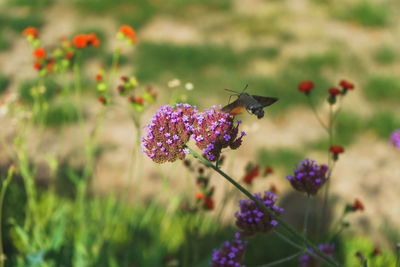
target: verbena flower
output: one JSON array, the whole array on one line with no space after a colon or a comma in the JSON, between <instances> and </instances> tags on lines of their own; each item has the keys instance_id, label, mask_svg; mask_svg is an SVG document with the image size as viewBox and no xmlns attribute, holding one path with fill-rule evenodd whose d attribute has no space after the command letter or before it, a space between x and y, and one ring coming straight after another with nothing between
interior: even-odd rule
<instances>
[{"instance_id":1,"label":"verbena flower","mask_svg":"<svg viewBox=\"0 0 400 267\"><path fill-rule=\"evenodd\" d=\"M220 249L214 249L212 259L210 263L210 267L246 267L240 264L241 259L242 260L245 248L247 244L247 241L243 241L239 239L237 234L235 239L231 241L227 241L223 243Z\"/></svg>"},{"instance_id":2,"label":"verbena flower","mask_svg":"<svg viewBox=\"0 0 400 267\"><path fill-rule=\"evenodd\" d=\"M237 149L242 144L242 137L246 135L243 131L237 139L240 121L234 126L234 117L228 113L222 112L220 106L218 110L215 105L201 114L200 112L196 117L196 127L192 136L195 140L198 147L202 150L205 157L211 161L217 161L223 148L229 147L232 149Z\"/></svg>"},{"instance_id":3,"label":"verbena flower","mask_svg":"<svg viewBox=\"0 0 400 267\"><path fill-rule=\"evenodd\" d=\"M314 162L316 161L308 159L303 160L300 165L295 164L296 167L294 171L294 175L289 175L286 177L290 182L294 189L301 192L305 192L311 195L315 195L328 179L329 175L327 176L328 166L324 164L320 166Z\"/></svg>"},{"instance_id":4,"label":"verbena flower","mask_svg":"<svg viewBox=\"0 0 400 267\"><path fill-rule=\"evenodd\" d=\"M400 129L396 129L398 130L394 130L391 135L390 140L391 144L393 144L396 148L400 148Z\"/></svg>"},{"instance_id":5,"label":"verbena flower","mask_svg":"<svg viewBox=\"0 0 400 267\"><path fill-rule=\"evenodd\" d=\"M252 236L257 233L268 233L272 228L278 224L278 223L268 212L264 210L252 200L240 200L239 202L240 212L235 212L236 221L236 225L241 229L240 236ZM275 205L276 200L275 194L271 192L265 191L262 197L260 192L253 195L258 199L267 207L278 216L284 210Z\"/></svg>"},{"instance_id":6,"label":"verbena flower","mask_svg":"<svg viewBox=\"0 0 400 267\"><path fill-rule=\"evenodd\" d=\"M309 254L305 254L300 257L300 262L302 267L316 267L321 266L321 264L318 260L314 258L310 255ZM320 244L318 247L319 250L320 251L314 253L317 254L321 254L318 252L321 251L328 255L329 257L333 257L334 249L335 248L334 244ZM309 250L310 252L314 252L314 251L311 247Z\"/></svg>"},{"instance_id":7,"label":"verbena flower","mask_svg":"<svg viewBox=\"0 0 400 267\"><path fill-rule=\"evenodd\" d=\"M189 153L189 150L185 148L185 145L188 141L194 129L193 125L195 120L196 108L191 106L188 104L177 104L173 107L168 105L162 106L151 120L151 122L147 127L147 134L142 139L142 145L146 154L156 163L163 163L167 161L172 162L178 159L184 159L185 155Z\"/></svg>"}]
</instances>

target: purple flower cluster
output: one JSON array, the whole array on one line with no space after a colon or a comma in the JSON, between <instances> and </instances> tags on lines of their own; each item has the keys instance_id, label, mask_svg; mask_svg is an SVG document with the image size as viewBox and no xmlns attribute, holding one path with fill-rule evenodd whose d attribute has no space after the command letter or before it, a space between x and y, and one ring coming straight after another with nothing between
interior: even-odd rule
<instances>
[{"instance_id":1,"label":"purple flower cluster","mask_svg":"<svg viewBox=\"0 0 400 267\"><path fill-rule=\"evenodd\" d=\"M312 256L308 254L305 254L300 257L300 262L302 267L314 267L321 266L320 262L312 257ZM320 244L318 247L320 251L321 251L328 255L329 257L333 257L334 252L334 248L335 248L334 244ZM311 247L309 250L310 252L314 252L314 251Z\"/></svg>"},{"instance_id":2,"label":"purple flower cluster","mask_svg":"<svg viewBox=\"0 0 400 267\"><path fill-rule=\"evenodd\" d=\"M296 167L294 171L294 175L289 175L286 177L290 182L294 189L301 192L305 192L311 195L315 195L328 179L329 177L329 173L327 176L328 166L324 164L320 166L314 162L316 161L308 159L303 160L300 165L296 164Z\"/></svg>"},{"instance_id":3,"label":"purple flower cluster","mask_svg":"<svg viewBox=\"0 0 400 267\"><path fill-rule=\"evenodd\" d=\"M214 249L212 259L210 263L210 267L244 267L246 266L239 264L243 256L245 248L247 244L247 241L243 241L237 238L233 240L224 242L222 246L219 250Z\"/></svg>"},{"instance_id":4,"label":"purple flower cluster","mask_svg":"<svg viewBox=\"0 0 400 267\"><path fill-rule=\"evenodd\" d=\"M396 129L398 130L394 130L391 135L390 140L391 144L393 144L396 148L400 148L400 129Z\"/></svg>"},{"instance_id":5,"label":"purple flower cluster","mask_svg":"<svg viewBox=\"0 0 400 267\"><path fill-rule=\"evenodd\" d=\"M194 129L195 115L197 112L196 107L193 107L188 104L177 104L173 107L168 105L162 106L151 120L151 122L147 127L148 131L145 137L142 137L142 144L144 151L151 159L157 163L162 163L167 161L172 162L178 159L184 159L186 154L190 152L185 148L185 144L189 141L191 135Z\"/></svg>"},{"instance_id":6,"label":"purple flower cluster","mask_svg":"<svg viewBox=\"0 0 400 267\"><path fill-rule=\"evenodd\" d=\"M272 228L278 224L278 222L272 218L270 214L266 211L262 209L252 200L240 200L239 202L240 212L235 212L236 221L236 225L242 230L239 235L247 237L251 236L257 233L268 233ZM275 195L271 192L265 191L263 197L259 192L253 195L258 199L267 207L271 210L277 215L280 215L283 209L275 205L276 199Z\"/></svg>"},{"instance_id":7,"label":"purple flower cluster","mask_svg":"<svg viewBox=\"0 0 400 267\"><path fill-rule=\"evenodd\" d=\"M237 125L234 127L234 117L228 113L222 112L221 107L217 110L215 106L212 106L211 109L197 115L197 126L194 131L192 136L195 140L198 147L202 150L204 155L208 160L213 161L218 160L222 149L229 146L232 149L236 149L242 144L242 138L245 134L243 131L238 139L238 127L241 122L237 120Z\"/></svg>"}]
</instances>

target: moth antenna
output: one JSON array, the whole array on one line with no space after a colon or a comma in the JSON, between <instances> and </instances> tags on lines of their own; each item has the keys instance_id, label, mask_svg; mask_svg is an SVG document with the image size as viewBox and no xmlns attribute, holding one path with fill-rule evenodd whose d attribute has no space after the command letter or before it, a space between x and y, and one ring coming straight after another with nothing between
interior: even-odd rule
<instances>
[{"instance_id":1,"label":"moth antenna","mask_svg":"<svg viewBox=\"0 0 400 267\"><path fill-rule=\"evenodd\" d=\"M243 92L248 88L248 84L247 83L243 90L242 92Z\"/></svg>"},{"instance_id":2,"label":"moth antenna","mask_svg":"<svg viewBox=\"0 0 400 267\"><path fill-rule=\"evenodd\" d=\"M226 89L223 90L227 90L226 91L234 93L235 95L239 95L240 93L236 91L224 88Z\"/></svg>"}]
</instances>

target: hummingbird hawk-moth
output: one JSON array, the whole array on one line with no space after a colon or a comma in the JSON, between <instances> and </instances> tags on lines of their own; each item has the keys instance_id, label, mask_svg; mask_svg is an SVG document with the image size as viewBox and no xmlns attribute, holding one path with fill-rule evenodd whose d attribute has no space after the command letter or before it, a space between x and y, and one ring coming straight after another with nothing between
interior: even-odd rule
<instances>
[{"instance_id":1,"label":"hummingbird hawk-moth","mask_svg":"<svg viewBox=\"0 0 400 267\"><path fill-rule=\"evenodd\" d=\"M247 89L248 85L246 86L241 93L235 92L238 97L235 101L223 107L222 111L225 112L232 114L230 115L235 115L243 113L244 111L248 111L251 115L252 114L256 115L259 120L264 116L264 112L263 108L271 105L277 101L278 99L274 97L267 97L263 96L251 95L245 92L243 92ZM228 91L234 92L234 91L226 89Z\"/></svg>"}]
</instances>

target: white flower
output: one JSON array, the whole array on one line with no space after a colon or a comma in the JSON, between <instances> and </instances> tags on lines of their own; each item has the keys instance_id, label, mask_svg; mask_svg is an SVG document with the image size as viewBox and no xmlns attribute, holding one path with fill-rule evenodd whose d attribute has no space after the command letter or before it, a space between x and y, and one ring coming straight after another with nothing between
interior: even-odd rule
<instances>
[{"instance_id":1,"label":"white flower","mask_svg":"<svg viewBox=\"0 0 400 267\"><path fill-rule=\"evenodd\" d=\"M194 87L192 83L189 82L185 84L185 88L190 91L194 89Z\"/></svg>"},{"instance_id":2,"label":"white flower","mask_svg":"<svg viewBox=\"0 0 400 267\"><path fill-rule=\"evenodd\" d=\"M181 83L179 79L175 78L168 82L168 87L173 88L179 86Z\"/></svg>"}]
</instances>

